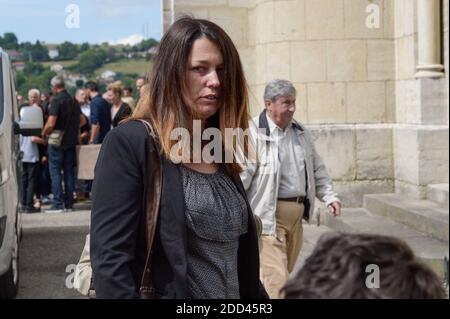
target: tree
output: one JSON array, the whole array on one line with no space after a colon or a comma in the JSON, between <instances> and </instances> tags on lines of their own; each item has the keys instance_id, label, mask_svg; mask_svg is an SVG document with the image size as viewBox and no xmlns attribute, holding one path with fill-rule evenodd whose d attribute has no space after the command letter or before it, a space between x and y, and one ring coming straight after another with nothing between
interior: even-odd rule
<instances>
[{"instance_id":1,"label":"tree","mask_svg":"<svg viewBox=\"0 0 450 319\"><path fill-rule=\"evenodd\" d=\"M97 68L101 67L104 62L106 58L106 54L101 50L90 50L85 52L84 52L79 55L79 63L76 67L76 68L80 73L85 74L92 74Z\"/></svg>"},{"instance_id":2,"label":"tree","mask_svg":"<svg viewBox=\"0 0 450 319\"><path fill-rule=\"evenodd\" d=\"M80 48L79 52L80 50L80 53L87 51L90 49L90 46L88 42L85 42L81 44Z\"/></svg>"},{"instance_id":3,"label":"tree","mask_svg":"<svg viewBox=\"0 0 450 319\"><path fill-rule=\"evenodd\" d=\"M16 50L19 48L18 41L18 40L15 34L11 32L7 32L5 33L4 33L3 37L0 37L0 47L1 47L6 50Z\"/></svg>"},{"instance_id":4,"label":"tree","mask_svg":"<svg viewBox=\"0 0 450 319\"><path fill-rule=\"evenodd\" d=\"M44 72L44 68L42 64L38 63L31 62L27 63L23 71L24 74L27 75L32 75L37 76L43 73Z\"/></svg>"},{"instance_id":5,"label":"tree","mask_svg":"<svg viewBox=\"0 0 450 319\"><path fill-rule=\"evenodd\" d=\"M49 61L48 48L44 46L39 42L41 41L36 41L36 44L31 47L30 50L33 61Z\"/></svg>"},{"instance_id":6,"label":"tree","mask_svg":"<svg viewBox=\"0 0 450 319\"><path fill-rule=\"evenodd\" d=\"M41 92L45 92L49 90L51 78L57 74L53 73L49 68L45 68L39 75L27 74L23 71L18 71L16 74L16 84L17 90L22 96L27 96L28 91L32 88L38 88Z\"/></svg>"},{"instance_id":7,"label":"tree","mask_svg":"<svg viewBox=\"0 0 450 319\"><path fill-rule=\"evenodd\" d=\"M47 61L50 59L48 53L48 48L40 43L41 42L37 40L35 44L28 42L21 43L19 47L22 52L22 55L24 59L31 61Z\"/></svg>"},{"instance_id":8,"label":"tree","mask_svg":"<svg viewBox=\"0 0 450 319\"><path fill-rule=\"evenodd\" d=\"M116 54L117 52L115 48L113 47L109 47L106 52L106 55L108 62L114 62L116 59Z\"/></svg>"},{"instance_id":9,"label":"tree","mask_svg":"<svg viewBox=\"0 0 450 319\"><path fill-rule=\"evenodd\" d=\"M147 39L142 41L138 46L139 47L139 51L146 51L151 48L158 45L159 42L156 40L152 38L151 39Z\"/></svg>"},{"instance_id":10,"label":"tree","mask_svg":"<svg viewBox=\"0 0 450 319\"><path fill-rule=\"evenodd\" d=\"M78 46L68 41L66 41L57 47L58 49L60 59L65 60L71 60L76 58L78 54Z\"/></svg>"}]
</instances>

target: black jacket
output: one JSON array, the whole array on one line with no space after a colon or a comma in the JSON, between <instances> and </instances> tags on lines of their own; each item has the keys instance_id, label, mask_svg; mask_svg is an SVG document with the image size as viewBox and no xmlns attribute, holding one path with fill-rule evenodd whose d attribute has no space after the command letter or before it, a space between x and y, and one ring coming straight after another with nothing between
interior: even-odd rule
<instances>
[{"instance_id":1,"label":"black jacket","mask_svg":"<svg viewBox=\"0 0 450 319\"><path fill-rule=\"evenodd\" d=\"M131 115L132 111L129 105L125 103L122 103L119 109L112 120L112 124L113 128L117 127L122 120L125 119Z\"/></svg>"},{"instance_id":2,"label":"black jacket","mask_svg":"<svg viewBox=\"0 0 450 319\"><path fill-rule=\"evenodd\" d=\"M91 220L91 258L96 296L100 298L137 298L147 252L144 226L144 199L145 177L147 173L148 135L143 124L136 121L130 121L111 131L104 140L95 169L95 177L93 185L93 202ZM153 246L152 280L155 290L164 298L187 298L187 244L184 199L181 176L177 166L162 158L162 190L156 234ZM258 243L255 222L241 180L235 180L237 187L246 200L249 214L249 232L240 238L238 255L240 294L242 298L269 298L259 279L259 258Z\"/></svg>"}]
</instances>

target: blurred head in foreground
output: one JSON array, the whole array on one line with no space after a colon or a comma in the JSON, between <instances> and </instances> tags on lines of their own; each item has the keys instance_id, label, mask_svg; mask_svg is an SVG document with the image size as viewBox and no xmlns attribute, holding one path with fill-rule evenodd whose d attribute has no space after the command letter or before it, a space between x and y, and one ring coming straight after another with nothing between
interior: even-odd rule
<instances>
[{"instance_id":1,"label":"blurred head in foreground","mask_svg":"<svg viewBox=\"0 0 450 319\"><path fill-rule=\"evenodd\" d=\"M283 289L286 299L436 299L447 298L442 282L434 272L417 259L409 246L401 240L393 237L375 235L334 233L322 235L315 249L298 273L287 282Z\"/></svg>"}]
</instances>

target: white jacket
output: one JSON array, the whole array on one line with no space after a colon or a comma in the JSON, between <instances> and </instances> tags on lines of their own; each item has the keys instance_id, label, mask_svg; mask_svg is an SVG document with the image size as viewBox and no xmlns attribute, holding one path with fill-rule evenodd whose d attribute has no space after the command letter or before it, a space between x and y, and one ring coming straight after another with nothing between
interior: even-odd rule
<instances>
[{"instance_id":1,"label":"white jacket","mask_svg":"<svg viewBox=\"0 0 450 319\"><path fill-rule=\"evenodd\" d=\"M248 196L249 202L254 214L258 215L261 219L263 228L262 235L276 235L276 206L280 181L280 164L278 154L278 149L276 141L270 137L270 133L265 110L258 116L249 122L251 142L256 151L256 155L257 159L252 162L247 162L243 164L243 170L240 175ZM300 142L300 146L295 146L303 149L305 156L305 163L307 179L306 183L307 187L307 199L305 205L305 213L304 218L309 222L312 218L314 207L314 201L315 197L329 205L333 202L338 201L337 194L333 191L332 182L326 171L323 161L316 151L314 144L310 135L304 127L294 120L294 124Z\"/></svg>"}]
</instances>

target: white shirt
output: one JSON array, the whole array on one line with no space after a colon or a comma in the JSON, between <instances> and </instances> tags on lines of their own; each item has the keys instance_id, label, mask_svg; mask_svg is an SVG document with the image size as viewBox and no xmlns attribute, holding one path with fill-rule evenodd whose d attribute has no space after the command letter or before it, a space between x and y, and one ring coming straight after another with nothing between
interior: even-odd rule
<instances>
[{"instance_id":1,"label":"white shirt","mask_svg":"<svg viewBox=\"0 0 450 319\"><path fill-rule=\"evenodd\" d=\"M90 104L88 103L81 105L81 112L87 117L88 121L89 123L90 121L90 112L91 112L90 108Z\"/></svg>"},{"instance_id":2,"label":"white shirt","mask_svg":"<svg viewBox=\"0 0 450 319\"><path fill-rule=\"evenodd\" d=\"M301 196L306 196L306 184L305 161L304 151L301 146L295 128L291 123L284 131L273 122L270 117L266 114L270 132L270 137L275 140L278 145L278 155L280 163L280 181L278 193L278 198L287 198Z\"/></svg>"},{"instance_id":3,"label":"white shirt","mask_svg":"<svg viewBox=\"0 0 450 319\"><path fill-rule=\"evenodd\" d=\"M36 163L40 161L39 150L38 146L36 143L32 142L32 136L24 136L20 135L20 149L23 153L23 155L22 162L27 163ZM34 103L33 107L40 107L35 104Z\"/></svg>"}]
</instances>

